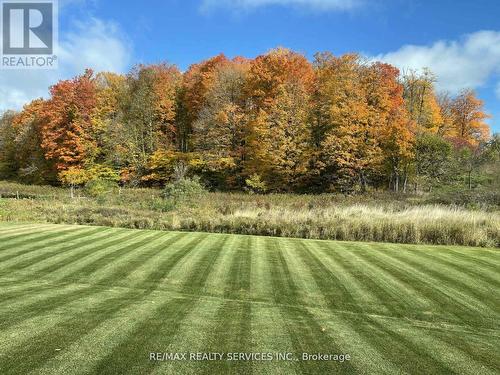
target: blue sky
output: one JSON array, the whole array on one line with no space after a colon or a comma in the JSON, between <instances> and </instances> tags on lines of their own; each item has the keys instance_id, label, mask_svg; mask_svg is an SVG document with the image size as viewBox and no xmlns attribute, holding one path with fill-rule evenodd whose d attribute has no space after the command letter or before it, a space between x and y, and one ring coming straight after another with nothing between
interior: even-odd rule
<instances>
[{"instance_id":1,"label":"blue sky","mask_svg":"<svg viewBox=\"0 0 500 375\"><path fill-rule=\"evenodd\" d=\"M57 72L27 73L0 71L0 108L19 106L23 101L46 94L47 86L56 80L78 74L86 65L101 70L127 71L132 64L165 61L176 64L184 70L191 64L222 52L231 57L238 55L253 57L277 46L285 46L301 52L311 58L315 52L328 50L336 54L359 52L369 57L390 62L400 67L420 68L428 65L438 76L438 88L453 92L468 87L475 89L486 104L486 109L495 117L490 122L495 131L500 132L500 2L493 0L435 0L370 0L152 0L144 1L60 0L60 45L59 62L60 68Z\"/></svg>"}]
</instances>

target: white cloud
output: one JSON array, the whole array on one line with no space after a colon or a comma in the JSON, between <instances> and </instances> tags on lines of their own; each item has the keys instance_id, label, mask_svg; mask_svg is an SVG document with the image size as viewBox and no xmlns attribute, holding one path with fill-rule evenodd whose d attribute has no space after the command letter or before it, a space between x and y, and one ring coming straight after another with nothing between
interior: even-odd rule
<instances>
[{"instance_id":1,"label":"white cloud","mask_svg":"<svg viewBox=\"0 0 500 375\"><path fill-rule=\"evenodd\" d=\"M131 61L131 47L126 38L115 24L92 17L85 22L74 23L72 30L64 33L60 32L60 40L59 47L56 53L58 57L59 65L58 69L52 70L0 70L0 111L8 109L19 109L25 104L35 98L47 96L49 87L61 79L67 79L79 74L82 74L85 68L91 68L95 71L106 71L123 72L127 70Z\"/></svg>"},{"instance_id":2,"label":"white cloud","mask_svg":"<svg viewBox=\"0 0 500 375\"><path fill-rule=\"evenodd\" d=\"M407 45L394 52L382 54L373 58L390 63L402 69L420 69L428 66L437 76L437 85L439 89L455 93L464 88L478 88L484 86L491 80L497 79L500 72L500 31L480 31L467 35L456 41L440 41L428 46Z\"/></svg>"},{"instance_id":3,"label":"white cloud","mask_svg":"<svg viewBox=\"0 0 500 375\"><path fill-rule=\"evenodd\" d=\"M201 10L208 10L221 7L231 8L235 10L251 10L260 7L277 5L280 6L294 6L321 11L335 11L350 10L357 7L366 1L364 0L202 0Z\"/></svg>"}]
</instances>

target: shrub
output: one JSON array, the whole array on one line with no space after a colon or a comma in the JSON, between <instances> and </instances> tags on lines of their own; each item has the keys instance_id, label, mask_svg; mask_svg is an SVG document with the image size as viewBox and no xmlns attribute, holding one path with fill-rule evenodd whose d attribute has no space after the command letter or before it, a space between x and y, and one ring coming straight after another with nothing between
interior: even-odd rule
<instances>
[{"instance_id":1,"label":"shrub","mask_svg":"<svg viewBox=\"0 0 500 375\"><path fill-rule=\"evenodd\" d=\"M105 179L96 179L90 181L86 183L84 191L89 196L95 198L102 198L112 193L118 189L117 183L113 181Z\"/></svg>"},{"instance_id":2,"label":"shrub","mask_svg":"<svg viewBox=\"0 0 500 375\"><path fill-rule=\"evenodd\" d=\"M250 190L251 191L255 193L262 194L266 192L267 190L267 186L266 184L261 178L258 174L255 174L245 181L247 186Z\"/></svg>"},{"instance_id":3,"label":"shrub","mask_svg":"<svg viewBox=\"0 0 500 375\"><path fill-rule=\"evenodd\" d=\"M148 208L154 211L165 212L169 212L175 210L177 207L176 202L171 199L153 198L150 202L148 206Z\"/></svg>"},{"instance_id":4,"label":"shrub","mask_svg":"<svg viewBox=\"0 0 500 375\"><path fill-rule=\"evenodd\" d=\"M170 183L166 185L163 191L163 198L178 201L182 201L192 199L200 196L206 192L206 190L202 184L200 183L199 179L195 177L196 178L182 178L174 182Z\"/></svg>"}]
</instances>

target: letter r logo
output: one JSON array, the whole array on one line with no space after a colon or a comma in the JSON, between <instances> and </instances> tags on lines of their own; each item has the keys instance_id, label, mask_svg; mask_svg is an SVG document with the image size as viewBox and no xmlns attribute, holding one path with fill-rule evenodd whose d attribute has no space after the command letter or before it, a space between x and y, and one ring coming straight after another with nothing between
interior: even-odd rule
<instances>
[{"instance_id":1,"label":"letter r logo","mask_svg":"<svg viewBox=\"0 0 500 375\"><path fill-rule=\"evenodd\" d=\"M52 2L42 1L35 2L23 1L4 1L2 4L2 29L3 55L25 55L29 54L44 55L53 53L54 17L53 6Z\"/></svg>"}]
</instances>

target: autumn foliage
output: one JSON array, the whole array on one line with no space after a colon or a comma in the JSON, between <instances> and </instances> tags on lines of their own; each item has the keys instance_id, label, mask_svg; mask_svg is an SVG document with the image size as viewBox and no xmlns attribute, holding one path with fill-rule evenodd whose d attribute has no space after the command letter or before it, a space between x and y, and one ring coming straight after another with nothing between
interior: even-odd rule
<instances>
[{"instance_id":1,"label":"autumn foliage","mask_svg":"<svg viewBox=\"0 0 500 375\"><path fill-rule=\"evenodd\" d=\"M477 149L490 137L482 102L472 91L465 90L455 97L436 93L432 72L402 72L389 64L368 62L355 53L337 57L329 53L318 53L312 63L302 54L279 47L253 59L239 57L232 59L220 55L191 66L185 73L170 64L138 65L127 76L111 73L95 73L90 70L70 80L61 81L50 88L50 98L34 100L21 111L4 113L0 129L0 173L4 177L51 183L82 184L104 171L106 175L121 176L121 182L139 185L161 185L172 179L177 165L182 164L191 173L199 175L207 185L214 189L228 190L258 187L262 191L363 191L371 187L387 186L395 190L404 189L424 173L418 163L424 156L420 153L433 148L420 144L436 137L459 148Z\"/></svg>"}]
</instances>

